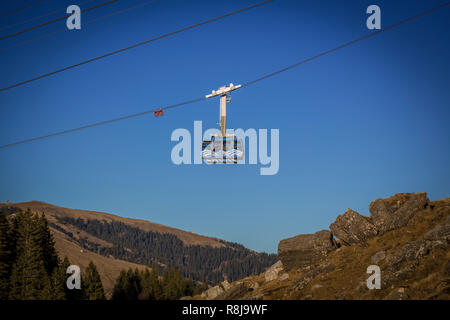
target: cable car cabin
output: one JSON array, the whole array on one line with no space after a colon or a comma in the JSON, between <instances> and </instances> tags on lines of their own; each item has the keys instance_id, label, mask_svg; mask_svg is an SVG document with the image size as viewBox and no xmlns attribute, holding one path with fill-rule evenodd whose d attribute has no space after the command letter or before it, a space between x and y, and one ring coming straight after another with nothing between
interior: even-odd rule
<instances>
[{"instance_id":1,"label":"cable car cabin","mask_svg":"<svg viewBox=\"0 0 450 320\"><path fill-rule=\"evenodd\" d=\"M235 136L227 136L224 138L221 136L212 136L210 140L206 140L202 141L202 159L208 163L237 163L238 160L244 159L244 153L242 145L242 141L237 139Z\"/></svg>"}]
</instances>

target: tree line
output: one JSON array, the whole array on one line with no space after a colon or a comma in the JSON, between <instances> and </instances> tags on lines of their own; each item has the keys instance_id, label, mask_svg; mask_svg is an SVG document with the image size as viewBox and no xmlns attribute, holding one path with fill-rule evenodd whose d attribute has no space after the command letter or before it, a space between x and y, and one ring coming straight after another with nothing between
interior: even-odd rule
<instances>
[{"instance_id":1,"label":"tree line","mask_svg":"<svg viewBox=\"0 0 450 320\"><path fill-rule=\"evenodd\" d=\"M66 274L67 268L71 265L66 256L61 262L58 256L54 245L54 241L44 214L40 215L32 214L29 210L25 211L18 210L13 213L7 208L0 208L0 300L10 299L15 300L78 300L83 299L94 300L105 299L104 291L99 274L95 265L91 262L81 276L81 289L70 290L66 284L68 274Z\"/></svg>"},{"instance_id":2,"label":"tree line","mask_svg":"<svg viewBox=\"0 0 450 320\"><path fill-rule=\"evenodd\" d=\"M175 300L185 296L191 296L199 294L208 288L206 284L198 282L194 285L192 279L182 277L180 271L173 268L165 268L161 275L157 265L153 264L151 270L147 269L142 271L129 269L128 271L122 270L116 281L113 291L112 300Z\"/></svg>"},{"instance_id":3,"label":"tree line","mask_svg":"<svg viewBox=\"0 0 450 320\"><path fill-rule=\"evenodd\" d=\"M121 222L113 221L109 222L97 220L87 220L79 218L61 217L58 221L64 225L70 225L93 236L111 243L113 247L104 247L85 238L75 238L73 234L56 224L51 225L70 236L83 247L105 256L112 256L119 259L149 266L155 263L161 264L179 269L183 277L187 277L199 281L216 284L224 280L235 281L248 276L260 274L277 261L276 254L256 253L239 244L222 241L223 247L214 248L210 246L186 245L175 235L171 234L146 231L133 227Z\"/></svg>"}]
</instances>

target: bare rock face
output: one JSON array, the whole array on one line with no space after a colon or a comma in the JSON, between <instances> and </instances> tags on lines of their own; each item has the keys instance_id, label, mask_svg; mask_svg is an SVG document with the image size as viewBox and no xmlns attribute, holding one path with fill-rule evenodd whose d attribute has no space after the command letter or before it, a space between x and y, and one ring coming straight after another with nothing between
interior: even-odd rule
<instances>
[{"instance_id":1,"label":"bare rock face","mask_svg":"<svg viewBox=\"0 0 450 320\"><path fill-rule=\"evenodd\" d=\"M242 283L240 283L236 285L214 297L213 299L218 300L235 300L240 298L248 292L250 290Z\"/></svg>"},{"instance_id":2,"label":"bare rock face","mask_svg":"<svg viewBox=\"0 0 450 320\"><path fill-rule=\"evenodd\" d=\"M346 244L350 245L357 244L363 244L368 239L378 234L377 229L373 223L369 219L350 209L349 209L343 214L338 216L335 222L330 225L330 229L332 233Z\"/></svg>"},{"instance_id":3,"label":"bare rock face","mask_svg":"<svg viewBox=\"0 0 450 320\"><path fill-rule=\"evenodd\" d=\"M365 217L350 209L338 217L335 222L330 225L330 231L347 245L361 244L365 244L366 240L377 235L381 235L391 230L397 229L407 225L417 212L425 208L429 201L425 193L400 193L389 198L374 200L370 205L369 209L371 213L371 217Z\"/></svg>"},{"instance_id":4,"label":"bare rock face","mask_svg":"<svg viewBox=\"0 0 450 320\"><path fill-rule=\"evenodd\" d=\"M372 202L369 207L372 221L377 228L380 235L391 230L397 229L401 227L406 226L417 211L422 210L429 201L427 197L426 193L399 193L389 198L383 199L377 199Z\"/></svg>"},{"instance_id":5,"label":"bare rock face","mask_svg":"<svg viewBox=\"0 0 450 320\"><path fill-rule=\"evenodd\" d=\"M266 270L265 274L265 278L266 282L272 281L277 279L279 275L279 274L283 269L283 265L281 261L277 261L277 262Z\"/></svg>"},{"instance_id":6,"label":"bare rock face","mask_svg":"<svg viewBox=\"0 0 450 320\"><path fill-rule=\"evenodd\" d=\"M287 273L283 273L278 279L279 281L283 281L289 279L289 274Z\"/></svg>"},{"instance_id":7,"label":"bare rock face","mask_svg":"<svg viewBox=\"0 0 450 320\"><path fill-rule=\"evenodd\" d=\"M218 295L222 294L225 290L219 285L210 288L202 293L201 296L203 298L209 299L213 299L217 297Z\"/></svg>"},{"instance_id":8,"label":"bare rock face","mask_svg":"<svg viewBox=\"0 0 450 320\"><path fill-rule=\"evenodd\" d=\"M221 283L222 288L226 291L230 289L231 285L227 280L225 280L222 282Z\"/></svg>"},{"instance_id":9,"label":"bare rock face","mask_svg":"<svg viewBox=\"0 0 450 320\"><path fill-rule=\"evenodd\" d=\"M336 242L334 241L331 233L327 230L323 230L312 234L305 234L286 239L281 240L278 246L278 255L284 267L287 271L307 266L312 265L324 259L329 253L337 248Z\"/></svg>"},{"instance_id":10,"label":"bare rock face","mask_svg":"<svg viewBox=\"0 0 450 320\"><path fill-rule=\"evenodd\" d=\"M213 299L217 299L218 296L222 296L232 289L232 285L226 280L215 286L210 288L202 293L201 297L209 300Z\"/></svg>"}]
</instances>

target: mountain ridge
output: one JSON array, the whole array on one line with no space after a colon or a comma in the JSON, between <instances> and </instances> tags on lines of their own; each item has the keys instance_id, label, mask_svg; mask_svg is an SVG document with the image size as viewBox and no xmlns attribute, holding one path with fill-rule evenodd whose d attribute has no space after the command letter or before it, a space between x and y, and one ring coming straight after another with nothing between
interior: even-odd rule
<instances>
[{"instance_id":1,"label":"mountain ridge","mask_svg":"<svg viewBox=\"0 0 450 320\"><path fill-rule=\"evenodd\" d=\"M209 245L213 247L219 247L223 246L220 239L213 237L199 235L193 232L187 231L142 219L123 217L115 214L98 211L78 209L68 208L36 200L30 200L32 201L14 203L13 205L22 209L29 209L33 212L38 213L40 212L51 213L50 217L54 217L53 213L57 214L58 216L70 214L73 216L91 219L97 218L101 218L107 221L112 220L126 222L134 226L136 226L145 231L150 231L175 234L186 244L191 245Z\"/></svg>"}]
</instances>

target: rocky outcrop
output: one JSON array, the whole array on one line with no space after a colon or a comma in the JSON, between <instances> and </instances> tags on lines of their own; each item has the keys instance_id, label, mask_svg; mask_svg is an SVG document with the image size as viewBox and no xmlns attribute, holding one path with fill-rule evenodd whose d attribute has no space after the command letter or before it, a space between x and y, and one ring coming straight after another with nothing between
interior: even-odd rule
<instances>
[{"instance_id":1,"label":"rocky outcrop","mask_svg":"<svg viewBox=\"0 0 450 320\"><path fill-rule=\"evenodd\" d=\"M407 225L417 212L425 208L429 201L427 197L426 193L399 193L389 198L383 199L377 199L372 202L369 207L372 221L376 227L380 235L384 233Z\"/></svg>"},{"instance_id":2,"label":"rocky outcrop","mask_svg":"<svg viewBox=\"0 0 450 320\"><path fill-rule=\"evenodd\" d=\"M283 271L283 265L281 261L279 261L277 262L266 270L265 274L265 278L266 282L272 281L277 279L279 275L280 272Z\"/></svg>"},{"instance_id":3,"label":"rocky outcrop","mask_svg":"<svg viewBox=\"0 0 450 320\"><path fill-rule=\"evenodd\" d=\"M336 219L330 227L331 232L325 230L312 234L301 235L280 241L278 249L279 261L266 270L264 274L243 279L228 286L221 284L219 288L229 287L214 298L218 299L245 299L249 300L270 299L434 299L450 300L450 263L449 259L450 231L450 198L429 202L424 192L414 194L398 194L392 197L373 201L370 207L372 216L365 217L350 209ZM381 290L370 290L367 286L367 267L375 264L381 268ZM340 238L339 242L350 245L339 246L333 238L332 233ZM211 291L216 294L217 288Z\"/></svg>"},{"instance_id":4,"label":"rocky outcrop","mask_svg":"<svg viewBox=\"0 0 450 320\"><path fill-rule=\"evenodd\" d=\"M387 264L383 281L384 287L388 287L395 281L408 279L414 272L424 258L437 250L441 250L441 252L448 251L448 246L450 243L450 216L448 216L444 223L436 225L433 229L424 234L422 238L410 242L386 257ZM448 273L446 269L449 265L449 260L443 270L444 275Z\"/></svg>"},{"instance_id":5,"label":"rocky outcrop","mask_svg":"<svg viewBox=\"0 0 450 320\"><path fill-rule=\"evenodd\" d=\"M225 291L220 285L218 285L213 287L212 287L205 291L201 294L201 297L207 299L214 299Z\"/></svg>"},{"instance_id":6,"label":"rocky outcrop","mask_svg":"<svg viewBox=\"0 0 450 320\"><path fill-rule=\"evenodd\" d=\"M202 298L209 299L214 299L219 296L223 294L228 291L231 287L230 283L226 280L221 283L220 284L210 288L202 293L201 296Z\"/></svg>"},{"instance_id":7,"label":"rocky outcrop","mask_svg":"<svg viewBox=\"0 0 450 320\"><path fill-rule=\"evenodd\" d=\"M278 280L281 281L283 281L289 279L289 274L286 272L284 273L280 276L279 276Z\"/></svg>"},{"instance_id":8,"label":"rocky outcrop","mask_svg":"<svg viewBox=\"0 0 450 320\"><path fill-rule=\"evenodd\" d=\"M231 284L227 281L229 280L224 280L221 284L222 288L226 291L230 289L231 288Z\"/></svg>"},{"instance_id":9,"label":"rocky outcrop","mask_svg":"<svg viewBox=\"0 0 450 320\"><path fill-rule=\"evenodd\" d=\"M345 245L354 245L356 244L365 245L367 240L377 235L381 235L389 231L397 229L407 225L411 219L415 216L417 212L426 208L429 202L426 193L400 193L385 199L379 199L375 200L370 204L369 209L371 213L370 217L363 216L349 208L344 214L338 216L335 222L330 225L330 229L333 235L340 239Z\"/></svg>"},{"instance_id":10,"label":"rocky outcrop","mask_svg":"<svg viewBox=\"0 0 450 320\"><path fill-rule=\"evenodd\" d=\"M215 296L215 300L233 300L238 299L250 290L243 283L239 283L216 297Z\"/></svg>"},{"instance_id":11,"label":"rocky outcrop","mask_svg":"<svg viewBox=\"0 0 450 320\"><path fill-rule=\"evenodd\" d=\"M305 234L286 239L280 241L278 247L278 255L284 267L287 271L307 266L312 265L324 259L329 253L337 248L336 242L334 241L331 233L325 229L314 234Z\"/></svg>"},{"instance_id":12,"label":"rocky outcrop","mask_svg":"<svg viewBox=\"0 0 450 320\"><path fill-rule=\"evenodd\" d=\"M330 225L330 229L333 235L340 239L345 243L349 245L365 243L366 240L373 237L378 233L377 229L373 223L369 219L350 209L349 209L343 214L338 216L335 222Z\"/></svg>"}]
</instances>

